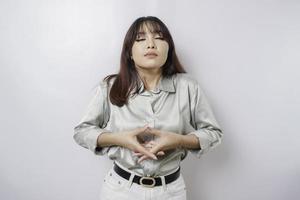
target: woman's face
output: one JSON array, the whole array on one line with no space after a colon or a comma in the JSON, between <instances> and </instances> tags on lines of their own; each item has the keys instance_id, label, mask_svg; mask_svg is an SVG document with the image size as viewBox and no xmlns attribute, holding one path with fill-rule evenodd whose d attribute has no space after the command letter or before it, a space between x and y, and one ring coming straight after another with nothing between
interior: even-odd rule
<instances>
[{"instance_id":1,"label":"woman's face","mask_svg":"<svg viewBox=\"0 0 300 200\"><path fill-rule=\"evenodd\" d=\"M151 33L150 31L144 23L142 31L139 32L135 41L133 44L132 49L132 58L134 62L136 67L146 69L158 69L165 64L168 55L169 45L159 33Z\"/></svg>"}]
</instances>

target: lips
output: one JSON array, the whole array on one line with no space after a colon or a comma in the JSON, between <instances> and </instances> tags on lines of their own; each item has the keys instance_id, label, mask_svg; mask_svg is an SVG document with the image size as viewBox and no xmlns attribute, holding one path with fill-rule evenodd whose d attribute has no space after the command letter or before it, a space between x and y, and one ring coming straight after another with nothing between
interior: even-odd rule
<instances>
[{"instance_id":1,"label":"lips","mask_svg":"<svg viewBox=\"0 0 300 200\"><path fill-rule=\"evenodd\" d=\"M148 52L143 56L159 56L154 52Z\"/></svg>"}]
</instances>

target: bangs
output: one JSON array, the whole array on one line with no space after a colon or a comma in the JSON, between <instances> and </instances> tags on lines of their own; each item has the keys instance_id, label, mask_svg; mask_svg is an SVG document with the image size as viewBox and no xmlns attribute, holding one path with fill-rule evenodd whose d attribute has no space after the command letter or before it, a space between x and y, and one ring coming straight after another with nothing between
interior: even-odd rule
<instances>
[{"instance_id":1,"label":"bangs","mask_svg":"<svg viewBox=\"0 0 300 200\"><path fill-rule=\"evenodd\" d=\"M144 21L137 26L137 30L135 32L135 38L140 35L144 34L145 33L145 29L147 26L147 28L151 33L158 34L163 37L166 38L168 38L168 33L164 28L164 27L157 22L153 21Z\"/></svg>"},{"instance_id":2,"label":"bangs","mask_svg":"<svg viewBox=\"0 0 300 200\"><path fill-rule=\"evenodd\" d=\"M146 21L142 23L141 23L138 28L138 32L143 32L145 31L145 27L147 27L150 32L153 33L160 33L162 32L162 28L161 27L157 22L151 21Z\"/></svg>"}]
</instances>

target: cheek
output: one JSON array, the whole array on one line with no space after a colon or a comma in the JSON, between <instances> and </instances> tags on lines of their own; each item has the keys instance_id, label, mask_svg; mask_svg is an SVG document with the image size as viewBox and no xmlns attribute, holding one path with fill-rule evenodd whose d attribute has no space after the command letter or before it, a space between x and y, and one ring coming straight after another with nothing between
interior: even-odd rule
<instances>
[{"instance_id":1,"label":"cheek","mask_svg":"<svg viewBox=\"0 0 300 200\"><path fill-rule=\"evenodd\" d=\"M166 56L168 55L169 48L169 45L168 44L164 44L163 46L162 44L161 50L165 57Z\"/></svg>"},{"instance_id":2,"label":"cheek","mask_svg":"<svg viewBox=\"0 0 300 200\"><path fill-rule=\"evenodd\" d=\"M135 57L139 56L143 54L143 50L141 49L144 49L140 46L133 46L132 49L132 53L133 57Z\"/></svg>"}]
</instances>

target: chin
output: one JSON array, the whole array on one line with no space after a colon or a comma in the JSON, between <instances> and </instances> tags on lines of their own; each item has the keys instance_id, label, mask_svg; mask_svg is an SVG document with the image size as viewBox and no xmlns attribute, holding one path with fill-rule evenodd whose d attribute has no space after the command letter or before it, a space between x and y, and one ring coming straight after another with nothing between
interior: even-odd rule
<instances>
[{"instance_id":1,"label":"chin","mask_svg":"<svg viewBox=\"0 0 300 200\"><path fill-rule=\"evenodd\" d=\"M155 69L159 69L162 67L160 66L156 66L151 65L147 66L140 66L140 68L144 69L148 70L147 69L151 70Z\"/></svg>"},{"instance_id":2,"label":"chin","mask_svg":"<svg viewBox=\"0 0 300 200\"><path fill-rule=\"evenodd\" d=\"M152 69L158 68L157 69L163 66L165 64L163 63L164 64L158 63L145 63L144 65L140 65L142 69L143 68L147 68Z\"/></svg>"}]
</instances>

